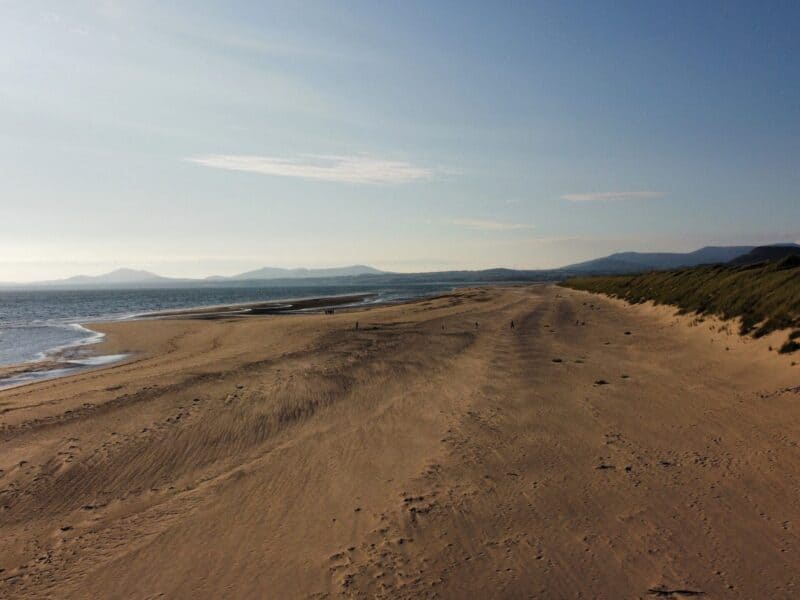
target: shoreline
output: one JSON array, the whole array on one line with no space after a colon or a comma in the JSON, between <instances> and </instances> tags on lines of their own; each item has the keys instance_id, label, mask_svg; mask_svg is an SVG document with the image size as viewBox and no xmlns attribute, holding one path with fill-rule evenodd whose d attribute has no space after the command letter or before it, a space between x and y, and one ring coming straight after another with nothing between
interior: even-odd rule
<instances>
[{"instance_id":1,"label":"shoreline","mask_svg":"<svg viewBox=\"0 0 800 600\"><path fill-rule=\"evenodd\" d=\"M497 289L546 285L583 294L589 297L599 297L643 315L670 320L675 325L694 327L703 323L709 327L711 342L723 335L726 339L725 351L738 349L744 346L757 347L760 354L772 352L779 336L784 334L785 330L778 330L757 340L730 330L736 319L727 321L717 317L679 314L680 307L669 305L657 305L651 302L635 304L597 292L567 288L555 282L526 283L490 284L486 286L461 287L415 296L371 302L367 300L381 297L379 292L352 293L190 307L125 315L116 318L68 324L93 333L92 338L79 340L74 343L49 349L42 358L0 366L0 391L15 389L41 381L48 381L123 364L135 358L137 353L128 350L105 353L98 352L109 342L108 334L101 329L109 324L171 319L176 320L194 319L211 321L266 316L322 314L328 308L341 311L366 310L383 306L403 305L419 300L432 299L459 291L466 292L487 287ZM774 358L791 366L797 364L797 357L777 354Z\"/></svg>"},{"instance_id":2,"label":"shoreline","mask_svg":"<svg viewBox=\"0 0 800 600\"><path fill-rule=\"evenodd\" d=\"M316 314L330 308L341 311L366 310L377 307L402 305L419 300L432 299L459 291L479 290L485 287L504 288L550 285L563 289L571 289L552 282L536 282L524 284L490 284L486 286L460 287L416 296L366 302L381 296L379 292L348 293L337 295L316 296L190 307L124 315L114 318L69 324L92 333L92 337L78 340L74 343L47 350L42 357L23 362L0 365L0 391L15 389L38 382L61 378L124 363L134 358L136 353L129 351L105 353L98 352L108 341L108 334L100 329L109 324L171 319L221 320L265 316ZM786 330L778 330L758 339L732 331L731 326L737 323L736 319L726 321L719 317L679 314L680 307L666 304L657 305L652 302L635 304L600 293L583 290L571 290L592 297L600 296L613 303L644 315L670 319L673 325L692 327L702 324L709 328L711 342L723 336L727 343L725 351L734 350L744 346L757 347L760 352L770 352L778 346L778 339ZM782 355L776 353L775 359L794 367L800 357L788 354Z\"/></svg>"},{"instance_id":3,"label":"shoreline","mask_svg":"<svg viewBox=\"0 0 800 600\"><path fill-rule=\"evenodd\" d=\"M550 285L563 289L569 289L552 282L535 282L527 284L491 284L487 286L457 287L447 291L442 290L417 296L367 302L381 295L376 292L352 293L190 307L175 309L123 315L117 318L69 324L92 333L92 338L78 340L74 343L50 349L40 358L0 366L0 391L15 389L38 382L57 379L125 363L135 358L136 352L130 351L98 352L108 341L108 334L100 329L109 324L171 319L221 320L265 316L319 314L329 308L341 311L366 310L377 307L402 305L419 300L432 299L459 291L479 290L485 287L505 288ZM757 347L761 352L770 352L777 347L777 338L784 334L786 330L778 330L757 340L730 330L736 319L727 321L716 317L678 314L679 307L671 305L657 305L653 303L635 304L600 293L581 290L571 290L591 297L600 296L613 303L644 315L670 319L674 325L693 327L705 322L709 329L712 342L722 335L727 339L726 351L749 345ZM792 366L798 363L798 356L776 354L774 359Z\"/></svg>"},{"instance_id":4,"label":"shoreline","mask_svg":"<svg viewBox=\"0 0 800 600\"><path fill-rule=\"evenodd\" d=\"M167 319L191 319L210 320L240 318L273 315L311 314L317 311L329 309L348 310L408 302L416 298L407 298L367 304L367 300L379 297L378 292L366 292L323 296L314 296L273 300L190 307L185 308L126 315L97 321L90 320L67 325L85 330L93 335L75 342L43 351L41 357L22 362L0 365L0 391L14 389L41 381L51 380L122 363L134 356L129 352L106 354L96 352L107 340L107 334L97 329L108 323L115 323Z\"/></svg>"}]
</instances>

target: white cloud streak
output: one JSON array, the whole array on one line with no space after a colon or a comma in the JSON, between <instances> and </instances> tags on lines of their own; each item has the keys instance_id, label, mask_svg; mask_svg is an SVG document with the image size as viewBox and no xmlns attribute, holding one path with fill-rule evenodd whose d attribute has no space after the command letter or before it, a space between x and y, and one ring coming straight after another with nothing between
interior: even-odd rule
<instances>
[{"instance_id":1,"label":"white cloud streak","mask_svg":"<svg viewBox=\"0 0 800 600\"><path fill-rule=\"evenodd\" d=\"M626 191L624 192L579 193L565 194L560 198L572 202L592 202L615 201L660 198L665 196L664 192L650 191Z\"/></svg>"},{"instance_id":2,"label":"white cloud streak","mask_svg":"<svg viewBox=\"0 0 800 600\"><path fill-rule=\"evenodd\" d=\"M356 184L403 184L433 177L433 170L403 161L381 159L363 156L315 155L306 156L302 160L268 156L242 155L210 155L188 158L187 161L200 165L213 168L283 177L288 177L330 182Z\"/></svg>"},{"instance_id":3,"label":"white cloud streak","mask_svg":"<svg viewBox=\"0 0 800 600\"><path fill-rule=\"evenodd\" d=\"M534 225L518 223L513 223L484 219L454 219L447 222L453 225L475 230L488 231L500 231L523 230L532 229Z\"/></svg>"}]
</instances>

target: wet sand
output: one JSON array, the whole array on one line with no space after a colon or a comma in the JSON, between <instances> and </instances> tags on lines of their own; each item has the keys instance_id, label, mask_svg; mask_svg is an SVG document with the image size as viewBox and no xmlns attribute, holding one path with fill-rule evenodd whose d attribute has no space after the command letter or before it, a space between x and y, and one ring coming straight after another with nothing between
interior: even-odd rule
<instances>
[{"instance_id":1,"label":"wet sand","mask_svg":"<svg viewBox=\"0 0 800 600\"><path fill-rule=\"evenodd\" d=\"M255 302L164 311L141 315L145 318L161 318L170 317L214 319L233 316L245 317L249 316L273 314L281 314L329 309L352 307L378 296L374 293L360 293L334 296L329 296L262 302Z\"/></svg>"},{"instance_id":2,"label":"wet sand","mask_svg":"<svg viewBox=\"0 0 800 600\"><path fill-rule=\"evenodd\" d=\"M721 324L674 317L670 309L639 307L550 285L464 290L443 297L336 314L160 319L94 325L108 335L99 352L133 355L126 363L0 392L0 597L7 598L421 598L737 598L796 598L800 558L800 367L768 350L769 340L742 340Z\"/></svg>"},{"instance_id":3,"label":"wet sand","mask_svg":"<svg viewBox=\"0 0 800 600\"><path fill-rule=\"evenodd\" d=\"M333 313L337 310L352 308L374 299L377 295L373 293L361 293L333 296L327 296L273 301L197 307L145 313L131 318L138 319L205 319L210 320L235 317L248 318L255 316L298 313L320 311ZM96 352L99 347L92 344L80 343L65 347L43 359L8 365L0 365L0 390L11 388L37 381L62 377L127 359L130 354L124 353L100 355ZM94 323L92 331L99 331L102 327Z\"/></svg>"}]
</instances>

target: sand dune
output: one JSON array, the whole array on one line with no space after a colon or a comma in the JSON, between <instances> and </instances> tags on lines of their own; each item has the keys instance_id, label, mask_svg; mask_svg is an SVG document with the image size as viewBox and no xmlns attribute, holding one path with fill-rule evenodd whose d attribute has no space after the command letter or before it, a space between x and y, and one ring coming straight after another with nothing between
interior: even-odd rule
<instances>
[{"instance_id":1,"label":"sand dune","mask_svg":"<svg viewBox=\"0 0 800 600\"><path fill-rule=\"evenodd\" d=\"M0 392L0 598L658 598L792 598L798 595L800 504L800 368L766 350L766 342L747 343L706 327L690 327L667 311L641 308L551 285L467 290L436 299L337 314L124 322L98 325L109 337L102 352L135 352L133 360L104 369Z\"/></svg>"}]
</instances>

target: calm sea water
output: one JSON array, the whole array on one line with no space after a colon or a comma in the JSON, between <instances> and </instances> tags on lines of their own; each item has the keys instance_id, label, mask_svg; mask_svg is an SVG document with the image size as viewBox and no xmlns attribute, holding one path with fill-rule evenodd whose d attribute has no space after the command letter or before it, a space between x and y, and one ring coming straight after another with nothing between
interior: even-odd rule
<instances>
[{"instance_id":1,"label":"calm sea water","mask_svg":"<svg viewBox=\"0 0 800 600\"><path fill-rule=\"evenodd\" d=\"M163 310L307 297L315 297L364 292L377 293L377 302L416 297L452 289L455 285L434 283L402 287L382 288L363 286L232 287L204 288L113 290L66 290L0 291L0 366L44 359L63 349L99 341L103 336L83 327L82 323L122 319Z\"/></svg>"}]
</instances>

